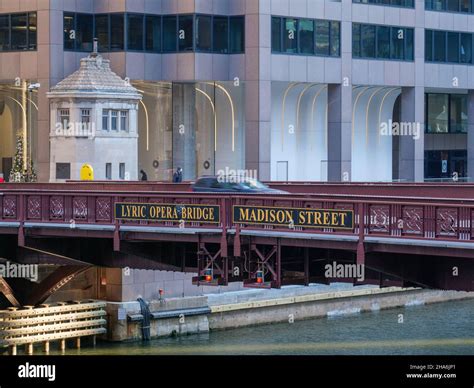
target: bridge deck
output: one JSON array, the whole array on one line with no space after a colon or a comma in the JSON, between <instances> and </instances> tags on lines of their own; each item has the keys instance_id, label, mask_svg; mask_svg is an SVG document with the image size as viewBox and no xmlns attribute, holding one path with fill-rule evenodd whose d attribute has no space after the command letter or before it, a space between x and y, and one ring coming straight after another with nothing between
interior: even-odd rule
<instances>
[{"instance_id":1,"label":"bridge deck","mask_svg":"<svg viewBox=\"0 0 474 388\"><path fill-rule=\"evenodd\" d=\"M15 235L19 247L49 253L44 244L47 240L61 238L73 245L81 241L100 240L109 241L111 246L94 246L102 252L111 251L110 266L120 253L122 262L124 253L144 255L147 243L173 243L172 255L177 257L177 251L187 249L187 244L198 244L197 271L213 268L219 260L227 262L228 258L246 260L254 254L258 267L277 260L268 270L273 280L271 286L281 286L282 261L289 253L285 249L309 249L321 255L321 250L351 253L344 258L362 264L372 260L374 269L380 265L380 254L395 254L421 258L434 257L470 260L449 265L468 265L471 272L474 244L474 184L391 184L271 183L273 187L289 191L289 194L267 195L196 194L191 192L189 183L180 184L123 182L73 182L64 184L1 184L0 189L0 238ZM472 277L452 280L462 283L464 288L474 288ZM223 285L229 281L228 273L220 265ZM171 265L178 270L187 266L175 261ZM254 280L257 269L249 269L249 277ZM294 253L294 262L301 261L301 253ZM60 252L52 252L58 257L66 257L64 250ZM218 248L209 250L206 244L213 244ZM139 248L138 242L146 244Z\"/></svg>"}]
</instances>

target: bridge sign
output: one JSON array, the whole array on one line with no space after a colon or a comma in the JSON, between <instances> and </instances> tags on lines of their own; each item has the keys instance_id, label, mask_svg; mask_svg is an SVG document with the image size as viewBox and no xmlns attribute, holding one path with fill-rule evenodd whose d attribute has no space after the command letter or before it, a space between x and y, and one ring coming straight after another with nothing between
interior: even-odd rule
<instances>
[{"instance_id":1,"label":"bridge sign","mask_svg":"<svg viewBox=\"0 0 474 388\"><path fill-rule=\"evenodd\" d=\"M262 225L287 226L301 227L320 228L345 229L352 230L354 227L354 214L352 210L335 210L323 209L301 208L288 208L257 206L243 206L235 205L233 208L233 222L239 224Z\"/></svg>"},{"instance_id":2,"label":"bridge sign","mask_svg":"<svg viewBox=\"0 0 474 388\"><path fill-rule=\"evenodd\" d=\"M143 203L115 203L115 218L119 220L170 222L178 222L183 221L188 222L211 223L220 223L220 205L209 205L201 204L197 205L185 204L167 204L157 203L153 204Z\"/></svg>"}]
</instances>

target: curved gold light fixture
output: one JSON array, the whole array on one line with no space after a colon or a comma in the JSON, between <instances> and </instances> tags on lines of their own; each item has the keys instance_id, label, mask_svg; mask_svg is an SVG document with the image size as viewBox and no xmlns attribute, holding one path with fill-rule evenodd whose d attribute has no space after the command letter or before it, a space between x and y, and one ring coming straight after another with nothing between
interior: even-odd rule
<instances>
[{"instance_id":1,"label":"curved gold light fixture","mask_svg":"<svg viewBox=\"0 0 474 388\"><path fill-rule=\"evenodd\" d=\"M296 131L298 134L299 130L299 126L300 108L301 102L303 97L306 92L306 91L315 86L317 86L320 84L312 83L305 87L301 92L298 97L297 103L297 107L296 112L297 112L296 123Z\"/></svg>"},{"instance_id":2,"label":"curved gold light fixture","mask_svg":"<svg viewBox=\"0 0 474 388\"><path fill-rule=\"evenodd\" d=\"M214 119L214 151L217 151L217 119L215 105L211 98L209 94L200 89L196 87L196 91L202 94L210 103L213 111Z\"/></svg>"},{"instance_id":3,"label":"curved gold light fixture","mask_svg":"<svg viewBox=\"0 0 474 388\"><path fill-rule=\"evenodd\" d=\"M140 102L144 109L146 120L146 148L148 152L150 148L149 145L149 117L148 110L145 104L141 99Z\"/></svg>"},{"instance_id":4,"label":"curved gold light fixture","mask_svg":"<svg viewBox=\"0 0 474 388\"><path fill-rule=\"evenodd\" d=\"M206 82L206 84L211 85L215 86L213 87L218 87L220 90L224 92L228 99L230 104L232 117L232 152L235 152L235 109L233 100L229 92L223 86L216 82L214 83L210 82Z\"/></svg>"},{"instance_id":5,"label":"curved gold light fixture","mask_svg":"<svg viewBox=\"0 0 474 388\"><path fill-rule=\"evenodd\" d=\"M357 107L358 102L362 94L366 91L372 87L367 86L366 87L362 87L363 89L364 90L360 91L355 99L353 107L352 116L352 136L351 143L352 141L352 146L354 145L355 131L355 115ZM359 88L360 87L355 87L354 90Z\"/></svg>"},{"instance_id":6,"label":"curved gold light fixture","mask_svg":"<svg viewBox=\"0 0 474 388\"><path fill-rule=\"evenodd\" d=\"M378 94L380 91L386 89L383 87L379 87L377 90L372 93L368 101L366 109L366 135L365 137L366 145L368 145L368 141L369 123L369 112L372 100L376 94Z\"/></svg>"},{"instance_id":7,"label":"curved gold light fixture","mask_svg":"<svg viewBox=\"0 0 474 388\"><path fill-rule=\"evenodd\" d=\"M27 97L26 96L26 100L30 102L34 107L38 112L39 110L39 108L37 104L31 99ZM4 89L0 87L0 93L4 93L5 94L9 93L9 91ZM5 97L9 97L8 95Z\"/></svg>"},{"instance_id":8,"label":"curved gold light fixture","mask_svg":"<svg viewBox=\"0 0 474 388\"><path fill-rule=\"evenodd\" d=\"M397 91L401 89L399 88L392 88L384 95L381 101L380 108L379 107L378 123L379 131L378 129L377 134L378 144L380 141L380 131L381 119L381 115L385 100L389 95L395 91Z\"/></svg>"},{"instance_id":9,"label":"curved gold light fixture","mask_svg":"<svg viewBox=\"0 0 474 388\"><path fill-rule=\"evenodd\" d=\"M323 91L324 90L328 88L328 85L323 85L318 91L313 98L312 102L311 119L312 126L315 127L314 118L314 111L316 102L319 96ZM315 149L314 148L314 145L312 141L311 142L311 150ZM326 122L326 133L327 131L327 120ZM313 133L316 131L312 131Z\"/></svg>"},{"instance_id":10,"label":"curved gold light fixture","mask_svg":"<svg viewBox=\"0 0 474 388\"><path fill-rule=\"evenodd\" d=\"M281 149L283 153L284 149L284 135L285 131L284 130L285 122L285 118L286 100L288 93L296 86L300 85L301 83L297 82L299 83L292 82L286 89L283 96L282 107L282 112L281 133Z\"/></svg>"}]
</instances>

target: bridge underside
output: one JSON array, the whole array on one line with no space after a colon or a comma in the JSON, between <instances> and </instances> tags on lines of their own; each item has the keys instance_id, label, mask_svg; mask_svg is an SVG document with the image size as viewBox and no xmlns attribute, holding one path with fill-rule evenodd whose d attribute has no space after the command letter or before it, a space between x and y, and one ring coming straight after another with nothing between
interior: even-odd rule
<instances>
[{"instance_id":1,"label":"bridge underside","mask_svg":"<svg viewBox=\"0 0 474 388\"><path fill-rule=\"evenodd\" d=\"M94 232L93 236L77 230L61 231L62 238L54 237L54 229L32 229L25 234L24 243L18 244L18 233L0 234L0 257L21 264L54 265L56 269L38 283L17 279L0 279L0 292L8 303L13 306L41 304L51 295L80 274L93 266L102 267L176 271L199 274L192 280L199 285L226 285L233 282L243 282L246 287L267 288L291 284L349 282L355 285L372 284L382 287L397 286L474 291L474 263L471 250L451 249L447 247L413 246L382 243L376 241L364 243L362 256L357 241L340 239L324 240L266 236L228 235L227 241L222 241L221 234L164 234L133 232L121 233L119 241L114 240L113 232ZM356 272L346 277L338 273L328 274L328 268L336 268L337 264L364 264L363 280Z\"/></svg>"}]
</instances>

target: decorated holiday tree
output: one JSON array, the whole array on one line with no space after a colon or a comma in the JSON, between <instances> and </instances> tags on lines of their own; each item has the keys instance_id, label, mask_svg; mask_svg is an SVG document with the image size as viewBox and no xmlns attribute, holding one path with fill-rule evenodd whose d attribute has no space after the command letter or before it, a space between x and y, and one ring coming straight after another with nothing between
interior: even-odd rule
<instances>
[{"instance_id":1,"label":"decorated holiday tree","mask_svg":"<svg viewBox=\"0 0 474 388\"><path fill-rule=\"evenodd\" d=\"M37 182L37 174L34 168L33 161L31 160L26 162L27 167L25 170L24 165L25 159L28 156L25 156L24 147L23 136L20 131L17 136L15 158L14 156L13 165L10 174L9 181L18 183L31 182Z\"/></svg>"}]
</instances>

